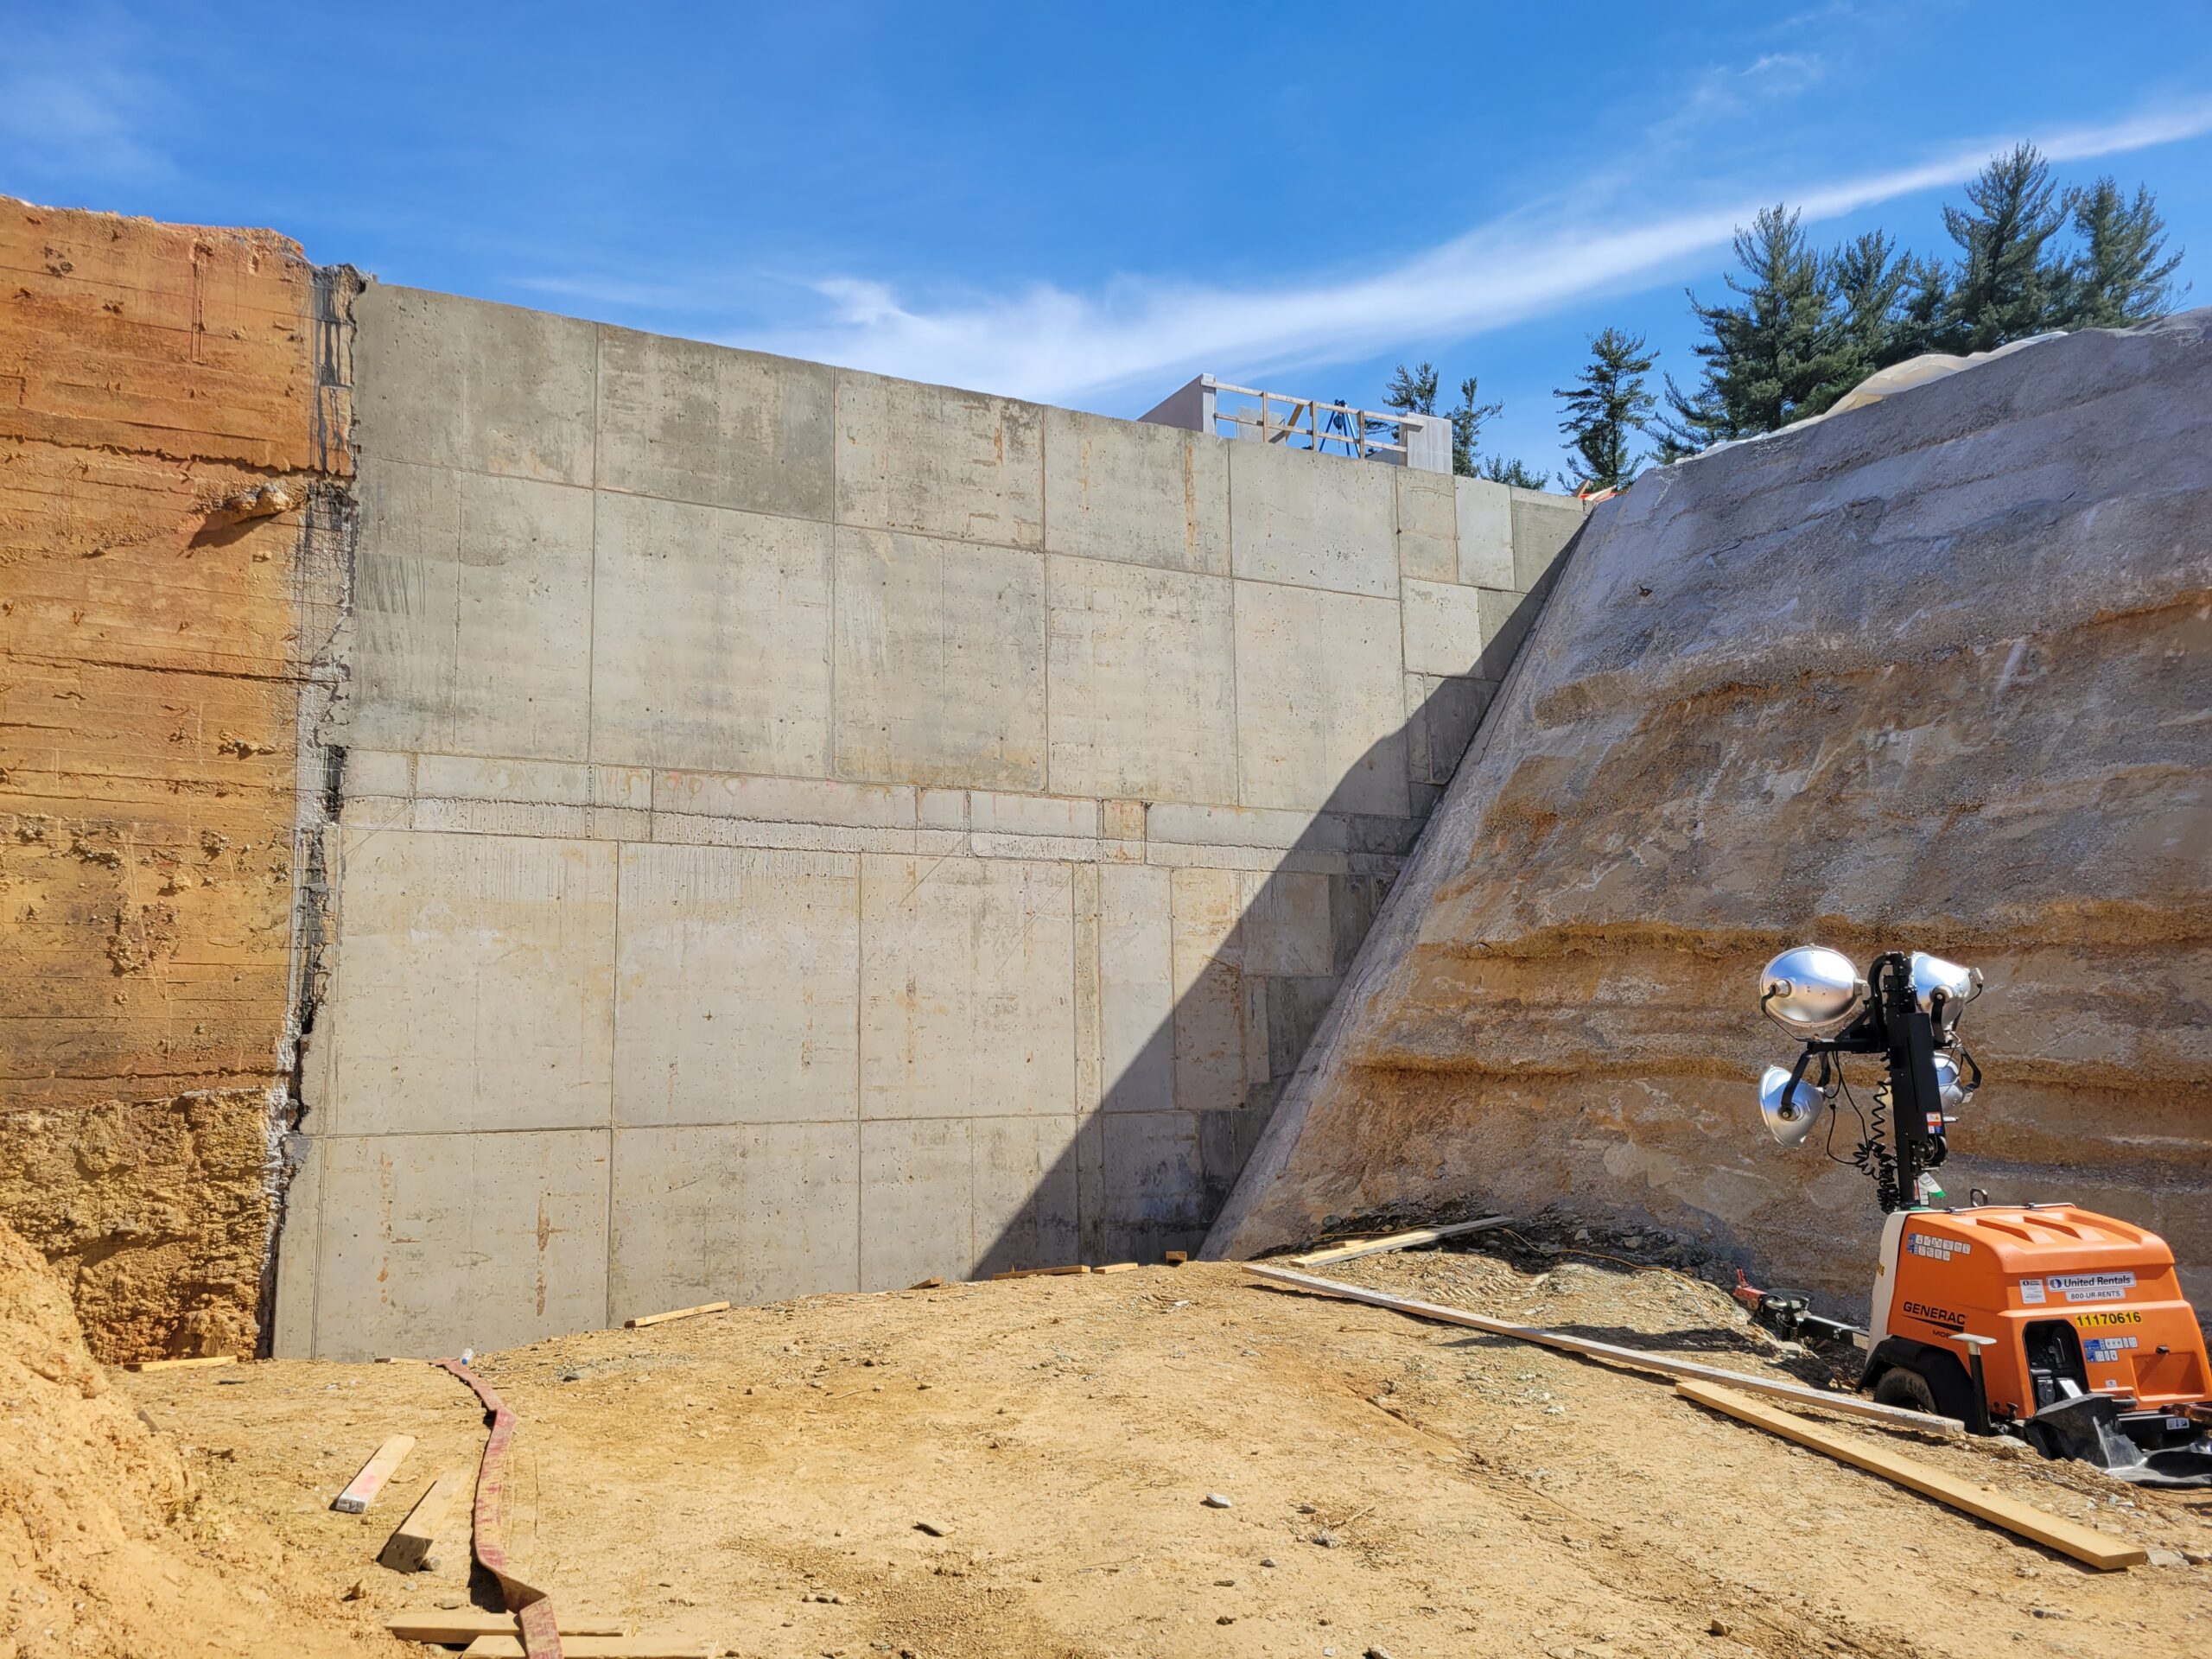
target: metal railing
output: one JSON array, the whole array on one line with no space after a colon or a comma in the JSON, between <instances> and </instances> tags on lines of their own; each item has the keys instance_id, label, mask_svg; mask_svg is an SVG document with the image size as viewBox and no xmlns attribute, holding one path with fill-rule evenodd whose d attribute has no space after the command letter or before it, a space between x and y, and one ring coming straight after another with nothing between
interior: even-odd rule
<instances>
[{"instance_id":1,"label":"metal railing","mask_svg":"<svg viewBox=\"0 0 2212 1659\"><path fill-rule=\"evenodd\" d=\"M1368 410L1346 404L1227 384L1201 374L1141 418L1146 421L1250 442L1256 441L1319 454L1333 454L1448 474L1451 469L1449 425L1443 418L1398 411Z\"/></svg>"},{"instance_id":2,"label":"metal railing","mask_svg":"<svg viewBox=\"0 0 2212 1659\"><path fill-rule=\"evenodd\" d=\"M1217 426L1232 429L1221 435L1243 436L1247 428L1261 441L1289 448L1363 457L1386 454L1403 457L1408 453L1404 429L1408 418L1400 412L1380 413L1332 403L1216 382L1214 416ZM1224 401L1231 397L1257 401L1236 407Z\"/></svg>"}]
</instances>

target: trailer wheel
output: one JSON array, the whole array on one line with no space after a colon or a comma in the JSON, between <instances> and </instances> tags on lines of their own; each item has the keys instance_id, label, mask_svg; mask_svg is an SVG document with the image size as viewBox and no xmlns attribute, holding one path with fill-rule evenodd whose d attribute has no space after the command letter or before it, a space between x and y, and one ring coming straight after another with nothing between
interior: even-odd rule
<instances>
[{"instance_id":1,"label":"trailer wheel","mask_svg":"<svg viewBox=\"0 0 2212 1659\"><path fill-rule=\"evenodd\" d=\"M1885 1370L1877 1381L1872 1391L1875 1402L1934 1414L1940 1414L1930 1383L1918 1372L1906 1366L1896 1365Z\"/></svg>"}]
</instances>

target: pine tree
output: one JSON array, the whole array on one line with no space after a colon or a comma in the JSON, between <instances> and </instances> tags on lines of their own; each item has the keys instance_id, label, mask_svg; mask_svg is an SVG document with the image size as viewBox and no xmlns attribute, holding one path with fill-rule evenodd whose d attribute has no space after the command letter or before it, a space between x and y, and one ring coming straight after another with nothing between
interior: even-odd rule
<instances>
[{"instance_id":1,"label":"pine tree","mask_svg":"<svg viewBox=\"0 0 2212 1659\"><path fill-rule=\"evenodd\" d=\"M1834 395L1840 396L1870 374L1897 360L1900 314L1914 270L1910 256L1900 257L1895 241L1879 230L1868 232L1840 247L1828 258L1828 276L1839 311L1839 368Z\"/></svg>"},{"instance_id":2,"label":"pine tree","mask_svg":"<svg viewBox=\"0 0 2212 1659\"><path fill-rule=\"evenodd\" d=\"M1510 460L1492 456L1482 463L1478 475L1490 481L1512 486L1540 491L1547 488L1553 480L1549 473L1535 471L1518 459Z\"/></svg>"},{"instance_id":3,"label":"pine tree","mask_svg":"<svg viewBox=\"0 0 2212 1659\"><path fill-rule=\"evenodd\" d=\"M2024 143L1993 160L1966 188L1969 208L1944 207L1945 229L1961 251L1958 273L1946 308L1940 339L1942 349L1965 353L1981 352L2044 332L2053 324L2066 281L2063 268L2046 259L2046 246L2064 222L2045 164L2034 145Z\"/></svg>"},{"instance_id":4,"label":"pine tree","mask_svg":"<svg viewBox=\"0 0 2212 1659\"><path fill-rule=\"evenodd\" d=\"M1598 489L1619 488L1630 481L1645 457L1637 453L1637 442L1656 405L1644 381L1656 358L1645 349L1645 340L1610 327L1590 338L1591 359L1575 387L1554 390L1568 414L1560 428L1581 457L1589 484Z\"/></svg>"},{"instance_id":5,"label":"pine tree","mask_svg":"<svg viewBox=\"0 0 2212 1659\"><path fill-rule=\"evenodd\" d=\"M1434 365L1423 360L1409 372L1402 362L1395 366L1383 398L1385 407L1408 413L1433 416L1440 377Z\"/></svg>"},{"instance_id":6,"label":"pine tree","mask_svg":"<svg viewBox=\"0 0 2212 1659\"><path fill-rule=\"evenodd\" d=\"M1485 421L1502 413L1503 404L1497 401L1482 404L1476 404L1478 378L1470 376L1460 384L1461 403L1449 413L1452 431L1452 462L1455 476L1476 476L1481 427Z\"/></svg>"},{"instance_id":7,"label":"pine tree","mask_svg":"<svg viewBox=\"0 0 2212 1659\"><path fill-rule=\"evenodd\" d=\"M2069 328L2124 327L2147 321L2166 313L2175 295L2171 276L2182 262L2182 250L2163 258L2166 226L2149 189L2139 185L2131 205L2113 178L2105 175L2089 188L2069 189L2063 200L2083 245L2068 268L2057 322Z\"/></svg>"},{"instance_id":8,"label":"pine tree","mask_svg":"<svg viewBox=\"0 0 2212 1659\"><path fill-rule=\"evenodd\" d=\"M1904 288L1893 324L1885 365L1942 348L1951 297L1950 272L1940 261L1915 255L1906 257Z\"/></svg>"},{"instance_id":9,"label":"pine tree","mask_svg":"<svg viewBox=\"0 0 2212 1659\"><path fill-rule=\"evenodd\" d=\"M1502 412L1503 403L1476 404L1478 379L1471 376L1460 383L1461 403L1448 413L1452 435L1452 471L1458 476L1475 476L1481 427L1485 421ZM1439 390L1440 373L1433 365L1424 360L1409 370L1403 363L1396 365L1384 391L1384 406L1404 412L1434 416Z\"/></svg>"},{"instance_id":10,"label":"pine tree","mask_svg":"<svg viewBox=\"0 0 2212 1659\"><path fill-rule=\"evenodd\" d=\"M1707 305L1690 294L1692 309L1709 336L1691 348L1702 363L1702 381L1694 396L1684 393L1669 377L1667 398L1674 417L1662 426L1661 457L1671 460L1721 441L1765 433L1825 408L1840 394L1848 363L1825 264L1802 233L1797 213L1779 206L1760 211L1750 230L1738 230L1732 245L1745 277L1724 279L1744 303Z\"/></svg>"}]
</instances>

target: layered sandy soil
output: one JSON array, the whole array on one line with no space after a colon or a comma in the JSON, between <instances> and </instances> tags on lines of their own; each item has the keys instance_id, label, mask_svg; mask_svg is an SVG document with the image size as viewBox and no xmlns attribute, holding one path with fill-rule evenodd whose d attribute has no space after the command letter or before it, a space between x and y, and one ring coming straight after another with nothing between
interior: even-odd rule
<instances>
[{"instance_id":1,"label":"layered sandy soil","mask_svg":"<svg viewBox=\"0 0 2212 1659\"><path fill-rule=\"evenodd\" d=\"M211 1496L194 1471L207 1460L152 1429L89 1354L63 1288L35 1250L0 1224L0 1659L228 1659L232 1656L291 1659L296 1656L396 1659L410 1649L387 1638L360 1603L342 1604L327 1583L327 1560L302 1560L280 1545L256 1515L259 1497L247 1489L237 1507Z\"/></svg>"},{"instance_id":2,"label":"layered sandy soil","mask_svg":"<svg viewBox=\"0 0 2212 1659\"><path fill-rule=\"evenodd\" d=\"M2158 1551L2152 1567L2101 1575L1675 1398L1664 1385L1468 1332L1423 1325L1380 1310L1258 1287L1236 1267L1205 1265L808 1300L543 1343L479 1361L521 1417L510 1549L564 1608L696 1638L703 1651L753 1656L1387 1656L2179 1654L2212 1649L2212 1497L2135 1493L2079 1466L1848 1428ZM471 1588L456 1546L438 1571L406 1580L372 1564L390 1528L441 1468L472 1465L482 1431L474 1403L450 1376L426 1367L289 1362L127 1379L129 1393L182 1440L194 1478L213 1500L252 1513L318 1568L331 1600L361 1583L354 1612L467 1602ZM1370 1258L1333 1269L1340 1277L1599 1334L1627 1334L1741 1369L1817 1375L1818 1363L1750 1331L1720 1291L1608 1239L1541 1249L1493 1236L1488 1251ZM329 1514L327 1502L381 1436L400 1431L422 1440L391 1492L365 1520Z\"/></svg>"}]
</instances>

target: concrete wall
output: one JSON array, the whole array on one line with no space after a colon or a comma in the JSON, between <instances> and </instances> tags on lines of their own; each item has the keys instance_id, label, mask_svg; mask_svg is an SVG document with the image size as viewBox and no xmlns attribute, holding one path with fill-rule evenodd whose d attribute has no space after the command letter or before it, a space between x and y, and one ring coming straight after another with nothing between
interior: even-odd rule
<instances>
[{"instance_id":1,"label":"concrete wall","mask_svg":"<svg viewBox=\"0 0 2212 1659\"><path fill-rule=\"evenodd\" d=\"M311 755L302 790L299 733L303 701L311 720L343 568L333 527L345 456L344 317L349 274L312 268L292 241L270 232L181 226L0 200L0 1217L41 1249L69 1290L93 1351L110 1361L255 1350L274 1208L274 1134L287 1115L292 982L308 956L294 928L296 822L321 799Z\"/></svg>"},{"instance_id":2,"label":"concrete wall","mask_svg":"<svg viewBox=\"0 0 2212 1659\"><path fill-rule=\"evenodd\" d=\"M1434 474L1297 454L390 287L358 301L359 535L342 821L332 832L334 977L307 1056L307 1135L279 1258L278 1351L343 1356L499 1345L696 1301L893 1286L1015 1265L1123 1259L1199 1243L1516 646L1550 560L1581 521L1575 503Z\"/></svg>"}]
</instances>

